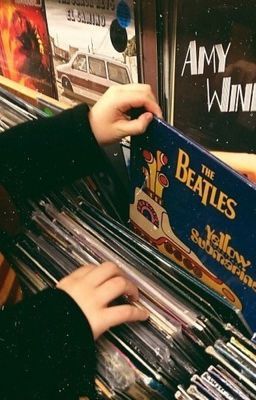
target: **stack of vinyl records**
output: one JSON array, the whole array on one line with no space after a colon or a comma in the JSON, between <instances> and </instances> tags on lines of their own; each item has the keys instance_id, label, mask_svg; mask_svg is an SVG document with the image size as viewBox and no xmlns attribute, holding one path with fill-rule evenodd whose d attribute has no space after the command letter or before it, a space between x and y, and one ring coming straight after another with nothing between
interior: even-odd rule
<instances>
[{"instance_id":1,"label":"stack of vinyl records","mask_svg":"<svg viewBox=\"0 0 256 400\"><path fill-rule=\"evenodd\" d=\"M256 357L255 359L256 348L255 344L251 341L247 339L238 331L231 326L228 326L232 335L230 339L226 341L220 339L215 342L214 346L210 346L206 348L206 353L212 356L212 364L200 375L196 374L191 377L189 388L185 389L182 385L178 385L178 390L175 395L175 398L180 400L193 399L211 400L220 399L218 400L227 399L234 400L241 399L246 400L255 399L256 383L255 379L256 367Z\"/></svg>"},{"instance_id":2,"label":"stack of vinyl records","mask_svg":"<svg viewBox=\"0 0 256 400\"><path fill-rule=\"evenodd\" d=\"M242 314L224 299L181 269L122 224L117 202L113 199L115 191L110 192L100 183L98 175L82 179L65 188L48 193L38 199L30 199L27 203L28 222L22 233L9 246L8 255L20 278L29 293L34 293L46 287L55 285L57 281L81 265L89 263L98 264L106 260L115 262L140 289L140 299L135 305L149 309L150 317L146 322L127 324L111 329L97 341L97 355L98 361L96 382L100 398L105 399L223 399L256 399L255 379L256 375L256 346L249 339L251 332L244 320ZM130 301L121 297L120 302Z\"/></svg>"}]
</instances>

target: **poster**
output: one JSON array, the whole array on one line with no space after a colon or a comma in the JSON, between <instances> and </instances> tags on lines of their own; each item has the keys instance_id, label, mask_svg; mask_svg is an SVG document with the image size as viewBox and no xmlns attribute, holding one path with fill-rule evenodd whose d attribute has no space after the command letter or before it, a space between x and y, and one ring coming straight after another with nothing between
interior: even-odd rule
<instances>
[{"instance_id":1,"label":"poster","mask_svg":"<svg viewBox=\"0 0 256 400\"><path fill-rule=\"evenodd\" d=\"M133 0L82 0L78 1L66 0L45 0L49 32L53 51L53 57L59 97L63 101L85 101L90 104L95 103L104 92L112 85L138 82L136 40L134 20Z\"/></svg>"},{"instance_id":2,"label":"poster","mask_svg":"<svg viewBox=\"0 0 256 400\"><path fill-rule=\"evenodd\" d=\"M255 308L256 292L255 228L256 224L256 186L224 164L204 149L165 122L155 118L144 135L132 138L131 168L132 194L130 210L130 219L133 230L189 273L227 299L237 308L241 310L252 330L256 330Z\"/></svg>"},{"instance_id":3,"label":"poster","mask_svg":"<svg viewBox=\"0 0 256 400\"><path fill-rule=\"evenodd\" d=\"M256 2L249 0L234 0L224 1L197 0L193 2L184 0L176 2L175 18L177 27L174 37L170 32L169 43L174 49L175 70L173 75L174 79L172 96L174 96L172 122L179 129L214 153L252 181L256 182L256 27L255 23L256 15Z\"/></svg>"},{"instance_id":4,"label":"poster","mask_svg":"<svg viewBox=\"0 0 256 400\"><path fill-rule=\"evenodd\" d=\"M0 0L0 71L2 75L12 80L49 96L55 97L55 80L52 67L51 48L47 28L44 8L41 0Z\"/></svg>"}]
</instances>

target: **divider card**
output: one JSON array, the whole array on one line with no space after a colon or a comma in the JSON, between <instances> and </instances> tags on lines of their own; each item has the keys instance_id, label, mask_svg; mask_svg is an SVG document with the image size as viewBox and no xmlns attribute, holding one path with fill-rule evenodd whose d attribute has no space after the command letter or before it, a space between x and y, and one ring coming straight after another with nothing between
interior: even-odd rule
<instances>
[{"instance_id":1,"label":"divider card","mask_svg":"<svg viewBox=\"0 0 256 400\"><path fill-rule=\"evenodd\" d=\"M163 253L210 287L225 297L241 311L252 329L256 329L255 307L256 295L256 257L255 253L256 199L256 187L180 132L163 121L155 118L145 134L132 140L131 172L132 176L132 196L130 211L131 224L136 233L144 237Z\"/></svg>"},{"instance_id":2,"label":"divider card","mask_svg":"<svg viewBox=\"0 0 256 400\"><path fill-rule=\"evenodd\" d=\"M52 65L51 48L47 28L44 6L42 0L0 0L0 74L27 87L31 88L51 97L55 97L56 91L55 80Z\"/></svg>"},{"instance_id":3,"label":"divider card","mask_svg":"<svg viewBox=\"0 0 256 400\"><path fill-rule=\"evenodd\" d=\"M58 94L61 101L74 102L85 101L90 104L94 104L104 92L112 85L125 84L138 81L136 39L134 20L134 2L130 0L102 0L78 1L56 0L45 0L46 14L53 52L53 60L57 82Z\"/></svg>"}]
</instances>

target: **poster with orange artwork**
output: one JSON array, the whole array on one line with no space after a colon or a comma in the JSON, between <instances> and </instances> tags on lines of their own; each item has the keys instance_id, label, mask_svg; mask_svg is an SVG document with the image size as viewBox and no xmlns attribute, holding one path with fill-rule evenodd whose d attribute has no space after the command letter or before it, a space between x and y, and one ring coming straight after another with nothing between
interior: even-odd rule
<instances>
[{"instance_id":1,"label":"poster with orange artwork","mask_svg":"<svg viewBox=\"0 0 256 400\"><path fill-rule=\"evenodd\" d=\"M45 15L44 6L42 0L0 0L0 71L2 75L25 86L52 97L56 97L56 88L52 65L51 50Z\"/></svg>"}]
</instances>

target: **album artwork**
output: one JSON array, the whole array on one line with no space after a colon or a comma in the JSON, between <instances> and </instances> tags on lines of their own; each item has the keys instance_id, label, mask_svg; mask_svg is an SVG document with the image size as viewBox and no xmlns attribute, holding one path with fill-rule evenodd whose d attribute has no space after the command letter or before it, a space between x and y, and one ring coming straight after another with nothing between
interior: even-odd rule
<instances>
[{"instance_id":1,"label":"album artwork","mask_svg":"<svg viewBox=\"0 0 256 400\"><path fill-rule=\"evenodd\" d=\"M52 67L51 48L47 28L44 8L42 0L34 0L30 1L22 0L0 0L0 73L4 76L27 87L31 88L44 94L53 97L55 96L55 81Z\"/></svg>"},{"instance_id":2,"label":"album artwork","mask_svg":"<svg viewBox=\"0 0 256 400\"><path fill-rule=\"evenodd\" d=\"M89 104L94 104L108 88L113 85L133 83L138 81L136 42L134 19L134 2L130 0L121 0L101 1L97 0L73 2L62 0L46 0L45 3L47 20L52 48L59 99L66 102L76 103L80 101L85 101Z\"/></svg>"},{"instance_id":3,"label":"album artwork","mask_svg":"<svg viewBox=\"0 0 256 400\"><path fill-rule=\"evenodd\" d=\"M130 213L131 224L135 232L143 237L159 250L194 276L226 298L238 309L242 310L243 315L252 329L256 329L254 307L256 286L255 251L255 224L256 214L255 210L256 192L255 186L180 132L163 121L155 118L144 136L132 138L131 170L133 199L131 200Z\"/></svg>"},{"instance_id":4,"label":"album artwork","mask_svg":"<svg viewBox=\"0 0 256 400\"><path fill-rule=\"evenodd\" d=\"M211 151L242 174L246 175L251 181L256 182L256 87L255 83L256 71L256 31L255 27L256 7L255 2L246 0L239 1L233 0L223 3L223 1L198 0L193 2L175 0L175 22L169 23L170 31L167 39L169 43L173 58L169 61L169 67L173 69L173 82L169 82L170 86L168 104L170 111L168 121L187 135ZM177 27L173 35L173 26Z\"/></svg>"}]
</instances>

